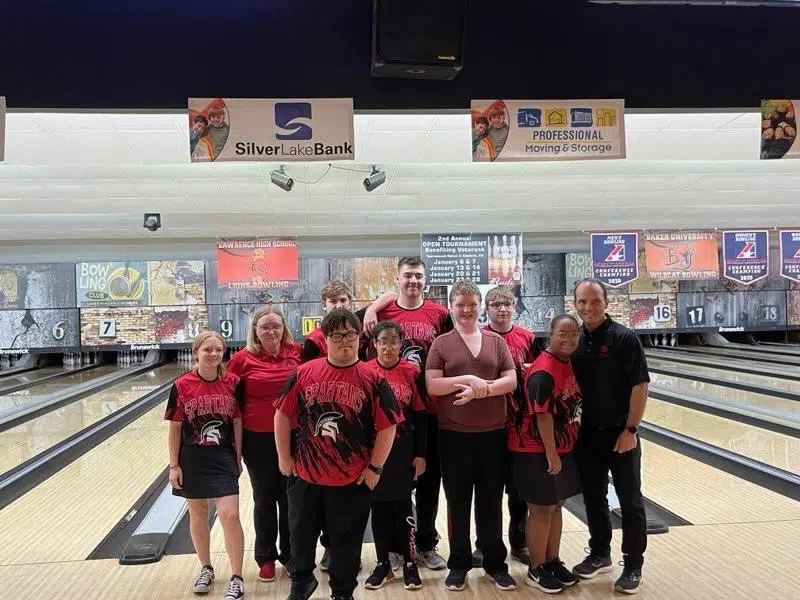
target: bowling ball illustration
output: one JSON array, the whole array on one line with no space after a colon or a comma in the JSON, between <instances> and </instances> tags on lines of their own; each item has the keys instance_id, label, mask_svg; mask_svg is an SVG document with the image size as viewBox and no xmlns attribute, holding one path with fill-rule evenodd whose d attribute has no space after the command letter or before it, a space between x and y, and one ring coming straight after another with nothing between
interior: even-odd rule
<instances>
[{"instance_id":1,"label":"bowling ball illustration","mask_svg":"<svg viewBox=\"0 0 800 600\"><path fill-rule=\"evenodd\" d=\"M720 324L721 324L725 321L725 317L722 313L717 311L713 316L715 323Z\"/></svg>"}]
</instances>

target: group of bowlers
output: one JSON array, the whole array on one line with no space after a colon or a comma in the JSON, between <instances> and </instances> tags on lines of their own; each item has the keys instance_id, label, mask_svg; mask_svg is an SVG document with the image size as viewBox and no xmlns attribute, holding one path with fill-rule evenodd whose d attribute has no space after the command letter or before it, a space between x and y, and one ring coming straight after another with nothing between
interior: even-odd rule
<instances>
[{"instance_id":1,"label":"group of bowlers","mask_svg":"<svg viewBox=\"0 0 800 600\"><path fill-rule=\"evenodd\" d=\"M325 550L319 567L330 575L331 599L349 600L356 588L364 533L371 513L377 563L363 586L375 590L399 578L408 591L422 588L418 567L449 570L443 585L450 591L464 590L470 569L480 566L500 590L515 590L517 583L508 571L502 528L503 492L508 492L510 555L528 566L525 584L553 594L612 569L610 514L606 496L610 470L622 512L624 569L613 587L632 594L639 590L646 539L637 429L644 412L649 376L639 337L607 316L607 291L600 281L585 278L574 289L575 309L582 323L568 313L552 319L546 348L539 353L533 333L513 324L517 300L510 288L493 288L484 299L473 281L458 281L450 288L449 309L424 297L425 265L419 258L405 257L398 262L398 292L387 293L357 313L351 311L352 292L339 280L324 286L321 299L327 315L302 346L294 341L281 312L270 305L255 311L246 346L223 367L224 341L215 331L202 332L193 342L194 370L176 379L167 407L172 492L187 498L192 539L202 566L193 591L207 593L215 580L209 551L208 500L214 500L233 574L222 598L232 600L244 597L242 574L244 544L238 506L238 478L245 462L254 493L255 556L261 581L274 581L276 560L284 564L291 578L290 600L308 600L319 585L314 573L318 538ZM570 570L559 558L563 501L582 491L590 535L588 556ZM447 561L438 553L436 522L441 487L446 495L449 550ZM473 498L477 538L473 552L470 534ZM491 322L481 329L478 324L483 301Z\"/></svg>"}]
</instances>

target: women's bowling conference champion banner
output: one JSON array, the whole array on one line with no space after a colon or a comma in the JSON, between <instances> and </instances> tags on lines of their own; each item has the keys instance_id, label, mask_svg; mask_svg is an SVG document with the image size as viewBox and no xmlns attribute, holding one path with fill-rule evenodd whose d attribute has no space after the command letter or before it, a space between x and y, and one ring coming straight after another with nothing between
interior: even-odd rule
<instances>
[{"instance_id":1,"label":"women's bowling conference champion banner","mask_svg":"<svg viewBox=\"0 0 800 600\"><path fill-rule=\"evenodd\" d=\"M474 162L503 161L603 159L625 158L624 100L473 100L471 104L472 151Z\"/></svg>"},{"instance_id":2,"label":"women's bowling conference champion banner","mask_svg":"<svg viewBox=\"0 0 800 600\"><path fill-rule=\"evenodd\" d=\"M592 266L594 276L608 286L614 288L621 287L636 280L638 276L638 233L591 233L591 244Z\"/></svg>"},{"instance_id":3,"label":"women's bowling conference champion banner","mask_svg":"<svg viewBox=\"0 0 800 600\"><path fill-rule=\"evenodd\" d=\"M778 99L768 99L762 100L761 109L761 130L760 159L800 158L800 142L797 135L797 123L796 116L797 110L800 106L800 100Z\"/></svg>"},{"instance_id":4,"label":"women's bowling conference champion banner","mask_svg":"<svg viewBox=\"0 0 800 600\"><path fill-rule=\"evenodd\" d=\"M523 246L521 233L508 234L460 233L456 234L422 234L420 254L427 267L427 284L432 285L449 285L461 279L469 279L477 284L498 285L517 285L522 283Z\"/></svg>"},{"instance_id":5,"label":"women's bowling conference champion banner","mask_svg":"<svg viewBox=\"0 0 800 600\"><path fill-rule=\"evenodd\" d=\"M780 236L780 258L781 262L780 269L780 275L785 278L800 284L800 230L783 230L779 232Z\"/></svg>"},{"instance_id":6,"label":"women's bowling conference champion banner","mask_svg":"<svg viewBox=\"0 0 800 600\"><path fill-rule=\"evenodd\" d=\"M692 280L703 279L719 279L719 256L716 236L714 232L702 231L667 231L665 232L645 232L646 264L647 272L652 279Z\"/></svg>"},{"instance_id":7,"label":"women's bowling conference champion banner","mask_svg":"<svg viewBox=\"0 0 800 600\"><path fill-rule=\"evenodd\" d=\"M188 116L191 162L223 161L264 161L268 162L354 160L353 99L267 99L189 98Z\"/></svg>"},{"instance_id":8,"label":"women's bowling conference champion banner","mask_svg":"<svg viewBox=\"0 0 800 600\"><path fill-rule=\"evenodd\" d=\"M769 236L767 230L757 230L755 231L723 231L723 274L725 278L744 285L750 285L769 276Z\"/></svg>"},{"instance_id":9,"label":"women's bowling conference champion banner","mask_svg":"<svg viewBox=\"0 0 800 600\"><path fill-rule=\"evenodd\" d=\"M299 281L299 266L298 247L295 239L239 238L235 239L219 238L217 242L216 258L217 262L217 286L238 289L259 289L287 287Z\"/></svg>"}]
</instances>

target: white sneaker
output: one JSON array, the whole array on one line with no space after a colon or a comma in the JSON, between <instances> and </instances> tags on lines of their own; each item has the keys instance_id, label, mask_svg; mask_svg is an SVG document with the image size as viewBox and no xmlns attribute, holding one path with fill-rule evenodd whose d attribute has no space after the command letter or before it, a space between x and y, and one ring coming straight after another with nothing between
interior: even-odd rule
<instances>
[{"instance_id":1,"label":"white sneaker","mask_svg":"<svg viewBox=\"0 0 800 600\"><path fill-rule=\"evenodd\" d=\"M244 582L240 577L233 575L230 580L222 600L241 600L244 596Z\"/></svg>"},{"instance_id":2,"label":"white sneaker","mask_svg":"<svg viewBox=\"0 0 800 600\"><path fill-rule=\"evenodd\" d=\"M194 593L199 594L204 594L209 592L215 578L215 576L213 568L209 566L203 566L198 576L195 581L193 589Z\"/></svg>"},{"instance_id":3,"label":"white sneaker","mask_svg":"<svg viewBox=\"0 0 800 600\"><path fill-rule=\"evenodd\" d=\"M437 548L429 551L418 551L416 558L417 563L431 570L441 570L447 568L447 561L437 552Z\"/></svg>"},{"instance_id":4,"label":"white sneaker","mask_svg":"<svg viewBox=\"0 0 800 600\"><path fill-rule=\"evenodd\" d=\"M403 563L403 557L399 554L393 552L389 552L389 558L390 564L393 571L398 571L401 567Z\"/></svg>"}]
</instances>

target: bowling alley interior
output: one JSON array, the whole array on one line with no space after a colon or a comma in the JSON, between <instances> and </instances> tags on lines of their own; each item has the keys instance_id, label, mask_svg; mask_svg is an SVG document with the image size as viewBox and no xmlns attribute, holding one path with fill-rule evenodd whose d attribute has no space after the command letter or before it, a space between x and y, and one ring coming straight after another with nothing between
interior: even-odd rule
<instances>
[{"instance_id":1,"label":"bowling alley interior","mask_svg":"<svg viewBox=\"0 0 800 600\"><path fill-rule=\"evenodd\" d=\"M386 0L278 0L262 3L119 2L119 9L91 0L81 7L36 2L0 7L6 57L0 78L0 598L348 600L544 598L546 593L573 599L796 599L800 508L800 149L796 119L800 85L775 65L776 57L796 57L800 8L793 2ZM353 311L361 328L351 362L381 383L354 435L337 398L307 404L301 383L345 368L335 352L351 342L336 319ZM499 399L502 473L489 474L490 446L475 451L466 537L454 464L452 440L488 434L454 422L491 404ZM477 365L482 345L498 337L514 371L512 390L494 394L502 377L448 372L445 345L459 339ZM316 512L296 499L298 483L325 495L341 485L370 493L349 539L330 525L356 509L346 501ZM399 456L410 514L387 547L376 507L391 478L392 454ZM184 395L194 386L228 385L229 412L197 427ZM413 372L417 406L387 384L394 417L386 407L385 349ZM240 466L223 474L239 492L191 492L197 472L222 468L223 453ZM263 316L275 323L281 375L254 375L241 364L271 365ZM559 363L575 384L569 416L563 410L546 363ZM241 523L243 566L231 559L230 505ZM591 439L615 429L606 462L586 450ZM301 531L313 520L334 539L305 547ZM540 506L559 503L555 517L541 539ZM524 331L526 359L517 360L509 334ZM405 434L424 465L402 463ZM302 565L303 547L314 554L313 588ZM359 479L339 480L332 465L347 466ZM271 450L248 450L248 437L271 442ZM364 455L352 449L344 435L363 436ZM374 465L382 439L394 440L381 464ZM501 533L478 517L502 514ZM323 447L327 468L308 458ZM611 526L610 555L600 540ZM197 547L207 520L206 550ZM398 333L394 347L379 335Z\"/></svg>"}]
</instances>

